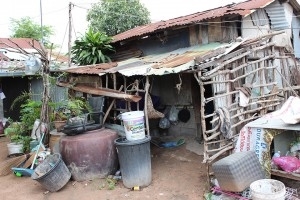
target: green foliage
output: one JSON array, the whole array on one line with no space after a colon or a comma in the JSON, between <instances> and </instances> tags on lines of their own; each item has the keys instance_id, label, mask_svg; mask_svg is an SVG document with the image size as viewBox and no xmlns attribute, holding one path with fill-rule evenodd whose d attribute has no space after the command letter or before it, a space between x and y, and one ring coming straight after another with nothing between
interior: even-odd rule
<instances>
[{"instance_id":1,"label":"green foliage","mask_svg":"<svg viewBox=\"0 0 300 200\"><path fill-rule=\"evenodd\" d=\"M34 123L36 119L40 119L41 110L42 106L42 101L35 101L28 99L25 103L21 105L21 112L20 110L21 117L20 115L20 120L23 125L24 132L28 132L28 133L32 130Z\"/></svg>"},{"instance_id":2,"label":"green foliage","mask_svg":"<svg viewBox=\"0 0 300 200\"><path fill-rule=\"evenodd\" d=\"M113 51L113 47L108 44L111 42L112 38L103 33L99 32L94 32L90 29L80 38L75 40L74 45L71 50L72 56L72 60L76 63L80 65L85 65L103 63L107 61L110 61L110 58L106 54L112 51Z\"/></svg>"},{"instance_id":3,"label":"green foliage","mask_svg":"<svg viewBox=\"0 0 300 200\"><path fill-rule=\"evenodd\" d=\"M30 142L32 139L31 137L27 135L28 134L24 132L24 128L23 123L17 122L12 122L4 131L6 137L8 137L12 143L21 144L23 144L23 152L28 153L26 152L30 152Z\"/></svg>"},{"instance_id":4,"label":"green foliage","mask_svg":"<svg viewBox=\"0 0 300 200\"><path fill-rule=\"evenodd\" d=\"M141 4L139 0L102 0L92 6L88 13L87 18L89 25L94 31L105 32L107 35L112 36L131 29L138 26L150 23L150 13L145 6Z\"/></svg>"},{"instance_id":5,"label":"green foliage","mask_svg":"<svg viewBox=\"0 0 300 200\"><path fill-rule=\"evenodd\" d=\"M108 190L114 190L116 186L117 182L118 181L112 178L106 178L106 179Z\"/></svg>"},{"instance_id":6,"label":"green foliage","mask_svg":"<svg viewBox=\"0 0 300 200\"><path fill-rule=\"evenodd\" d=\"M116 186L118 181L115 179L108 177L107 178L106 176L105 181L101 181L98 188L101 190L106 188L106 189L110 190L114 190Z\"/></svg>"},{"instance_id":7,"label":"green foliage","mask_svg":"<svg viewBox=\"0 0 300 200\"><path fill-rule=\"evenodd\" d=\"M81 115L86 112L91 112L92 109L91 108L87 101L83 98L77 97L78 98L71 97L71 98L56 103L52 103L51 106L53 109L53 115L51 121L62 121L67 120L67 119L72 117Z\"/></svg>"},{"instance_id":8,"label":"green foliage","mask_svg":"<svg viewBox=\"0 0 300 200\"><path fill-rule=\"evenodd\" d=\"M54 31L52 26L42 26L43 32L43 34L41 34L41 26L33 21L30 17L24 17L20 19L19 20L11 18L11 28L10 28L13 33L10 37L17 38L32 38L38 41L40 41L43 39L44 46L48 48L52 45L51 44L49 40L52 35L53 35Z\"/></svg>"},{"instance_id":9,"label":"green foliage","mask_svg":"<svg viewBox=\"0 0 300 200\"><path fill-rule=\"evenodd\" d=\"M31 98L32 94L28 92L24 91L23 91L21 95L18 96L18 97L14 99L11 105L10 110L12 110L18 106L18 104L23 103L29 99Z\"/></svg>"}]
</instances>

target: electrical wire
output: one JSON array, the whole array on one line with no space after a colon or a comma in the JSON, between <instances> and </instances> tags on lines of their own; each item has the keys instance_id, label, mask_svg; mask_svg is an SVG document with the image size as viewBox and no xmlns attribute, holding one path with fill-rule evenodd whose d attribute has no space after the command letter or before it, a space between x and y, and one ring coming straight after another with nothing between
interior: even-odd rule
<instances>
[{"instance_id":1,"label":"electrical wire","mask_svg":"<svg viewBox=\"0 0 300 200\"><path fill-rule=\"evenodd\" d=\"M74 32L74 33L76 39L77 37L74 24L73 17L71 17L72 24L72 28Z\"/></svg>"},{"instance_id":2,"label":"electrical wire","mask_svg":"<svg viewBox=\"0 0 300 200\"><path fill-rule=\"evenodd\" d=\"M68 22L66 26L65 31L63 38L63 41L62 42L57 56L56 59L56 61L61 53L62 49L64 43L68 28L69 22Z\"/></svg>"}]
</instances>

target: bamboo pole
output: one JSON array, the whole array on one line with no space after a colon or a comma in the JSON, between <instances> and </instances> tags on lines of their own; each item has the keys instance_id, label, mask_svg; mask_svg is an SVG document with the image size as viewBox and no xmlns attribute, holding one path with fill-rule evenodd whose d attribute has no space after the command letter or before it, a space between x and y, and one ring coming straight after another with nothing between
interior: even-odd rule
<instances>
[{"instance_id":1,"label":"bamboo pole","mask_svg":"<svg viewBox=\"0 0 300 200\"><path fill-rule=\"evenodd\" d=\"M209 136L204 139L205 141L206 142L211 140L215 138L220 135L221 135L221 132L217 132ZM208 148L206 151L207 153ZM209 145L207 144L206 144L207 146Z\"/></svg>"},{"instance_id":2,"label":"bamboo pole","mask_svg":"<svg viewBox=\"0 0 300 200\"><path fill-rule=\"evenodd\" d=\"M223 97L234 94L238 93L240 91L233 91L231 92L227 92L229 93L219 95L215 95L214 97L207 98L205 101L205 103L207 103L218 98Z\"/></svg>"},{"instance_id":3,"label":"bamboo pole","mask_svg":"<svg viewBox=\"0 0 300 200\"><path fill-rule=\"evenodd\" d=\"M261 70L268 69L273 69L277 67L274 66L270 67L260 67L252 71L248 72L246 72L248 73L240 76L238 76L234 79L230 80L216 81L212 81L204 82L204 85L216 83L220 83L235 82L238 80L239 80L248 76L251 74L253 74ZM228 70L227 73L232 73L236 71L237 70ZM216 75L216 76L224 73L219 73L214 75ZM248 65L247 64L245 65L244 66L244 67Z\"/></svg>"},{"instance_id":4,"label":"bamboo pole","mask_svg":"<svg viewBox=\"0 0 300 200\"><path fill-rule=\"evenodd\" d=\"M106 112L103 119L103 124L104 124L107 118L110 111L115 104L115 100L117 99L113 99ZM119 90L118 89L119 93L123 88L123 86L122 84Z\"/></svg>"},{"instance_id":5,"label":"bamboo pole","mask_svg":"<svg viewBox=\"0 0 300 200\"><path fill-rule=\"evenodd\" d=\"M230 59L224 62L220 65L209 71L203 74L204 78L205 76L209 76L221 69L228 64L250 54L255 51L261 50L274 45L276 44L274 42L270 42L266 44L258 47L256 47L252 49L250 50L252 51L248 51L240 55Z\"/></svg>"},{"instance_id":6,"label":"bamboo pole","mask_svg":"<svg viewBox=\"0 0 300 200\"><path fill-rule=\"evenodd\" d=\"M223 149L233 145L233 142L231 142L227 144L226 145L216 149L208 150L208 153L211 153L222 150ZM226 142L228 141L223 141ZM221 143L221 142L220 141L220 143Z\"/></svg>"},{"instance_id":7,"label":"bamboo pole","mask_svg":"<svg viewBox=\"0 0 300 200\"><path fill-rule=\"evenodd\" d=\"M144 105L144 109L145 117L146 125L147 135L150 135L149 121L148 112L148 105L147 107L148 97L150 84L149 83L149 76L146 76L145 92Z\"/></svg>"},{"instance_id":8,"label":"bamboo pole","mask_svg":"<svg viewBox=\"0 0 300 200\"><path fill-rule=\"evenodd\" d=\"M231 146L229 146L223 149L212 156L204 160L203 162L207 162L210 163L211 162L224 153L229 150L233 149L233 145Z\"/></svg>"},{"instance_id":9,"label":"bamboo pole","mask_svg":"<svg viewBox=\"0 0 300 200\"><path fill-rule=\"evenodd\" d=\"M245 52L247 50L243 48L244 49L240 49L229 54L224 56L224 57L217 60L211 61L203 64L199 64L197 67L197 71L202 70L203 70L212 66L216 65L216 64L225 61L223 60L227 60L237 56L238 55Z\"/></svg>"},{"instance_id":10,"label":"bamboo pole","mask_svg":"<svg viewBox=\"0 0 300 200\"><path fill-rule=\"evenodd\" d=\"M122 92L119 92L114 90L103 88L100 89L91 87L89 86L77 84L78 85L74 86L73 85L69 83L57 82L59 83L55 83L59 86L66 87L77 91L96 95L105 96L122 99L129 100L136 102L140 101L142 97L134 95L126 94Z\"/></svg>"}]
</instances>

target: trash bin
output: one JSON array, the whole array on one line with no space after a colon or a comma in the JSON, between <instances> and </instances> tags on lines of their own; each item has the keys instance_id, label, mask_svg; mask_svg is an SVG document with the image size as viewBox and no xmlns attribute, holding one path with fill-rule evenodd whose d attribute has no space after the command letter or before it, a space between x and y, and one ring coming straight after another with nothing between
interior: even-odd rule
<instances>
[{"instance_id":1,"label":"trash bin","mask_svg":"<svg viewBox=\"0 0 300 200\"><path fill-rule=\"evenodd\" d=\"M151 182L152 177L151 170L150 142L151 136L147 136L143 139L130 141L125 138L119 138L115 140L116 148L117 148L118 156L122 178L123 183L125 187L130 188L137 186L143 187L148 186Z\"/></svg>"}]
</instances>

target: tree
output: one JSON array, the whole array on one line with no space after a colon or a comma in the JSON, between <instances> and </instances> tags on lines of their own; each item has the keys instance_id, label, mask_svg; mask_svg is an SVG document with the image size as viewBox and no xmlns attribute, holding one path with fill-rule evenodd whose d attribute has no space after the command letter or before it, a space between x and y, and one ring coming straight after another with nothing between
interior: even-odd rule
<instances>
[{"instance_id":1,"label":"tree","mask_svg":"<svg viewBox=\"0 0 300 200\"><path fill-rule=\"evenodd\" d=\"M71 50L72 58L73 62L74 62L80 65L87 65L94 64L103 63L107 61L110 61L110 58L106 55L110 52L113 51L113 47L109 44L112 40L112 38L101 32L94 32L90 27L87 32L82 36L74 41L74 45Z\"/></svg>"},{"instance_id":2,"label":"tree","mask_svg":"<svg viewBox=\"0 0 300 200\"><path fill-rule=\"evenodd\" d=\"M150 13L147 8L142 5L139 0L102 0L92 6L91 10L88 11L87 20L89 22L89 26L95 31L105 32L108 36L113 36L120 33L138 26L150 23Z\"/></svg>"},{"instance_id":3,"label":"tree","mask_svg":"<svg viewBox=\"0 0 300 200\"><path fill-rule=\"evenodd\" d=\"M32 38L38 41L42 41L43 38L43 43L46 48L50 47L50 36L52 36L54 32L52 26L42 26L43 34L41 34L41 26L38 24L32 21L30 17L24 17L20 19L19 20L11 18L11 28L10 28L13 34L12 33L11 37L16 38Z\"/></svg>"}]
</instances>

